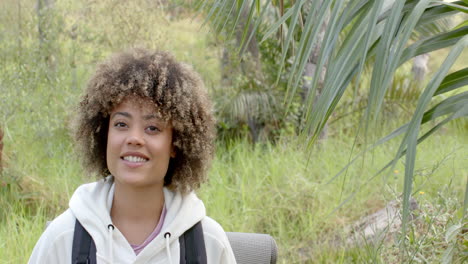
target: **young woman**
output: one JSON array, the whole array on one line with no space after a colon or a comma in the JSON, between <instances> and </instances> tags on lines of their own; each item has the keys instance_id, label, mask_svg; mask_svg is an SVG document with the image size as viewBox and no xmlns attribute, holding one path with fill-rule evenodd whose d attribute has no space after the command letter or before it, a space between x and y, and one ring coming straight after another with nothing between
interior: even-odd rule
<instances>
[{"instance_id":1,"label":"young woman","mask_svg":"<svg viewBox=\"0 0 468 264\"><path fill-rule=\"evenodd\" d=\"M205 179L206 171L213 154L215 131L211 106L200 78L189 66L176 62L172 56L164 52L152 52L140 49L115 55L99 66L89 83L85 94L78 108L75 129L77 144L83 156L84 165L90 172L104 176L98 182L82 185L74 193L69 203L69 209L55 219L47 228L37 243L28 263L78 263L76 249L86 248L90 263L184 263L181 259L188 256L191 249L204 244L204 256L208 263L235 263L235 259L227 237L221 226L206 215L203 203L193 192ZM202 236L195 236L195 247L179 239L198 223L201 223ZM76 240L85 233L89 234L93 244L82 246ZM85 231L77 233L79 223Z\"/></svg>"}]
</instances>

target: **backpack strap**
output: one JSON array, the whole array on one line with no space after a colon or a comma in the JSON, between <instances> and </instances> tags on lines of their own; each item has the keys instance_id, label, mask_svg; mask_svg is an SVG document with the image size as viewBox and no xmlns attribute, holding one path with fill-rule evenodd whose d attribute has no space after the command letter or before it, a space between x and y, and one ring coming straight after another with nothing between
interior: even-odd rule
<instances>
[{"instance_id":1,"label":"backpack strap","mask_svg":"<svg viewBox=\"0 0 468 264\"><path fill-rule=\"evenodd\" d=\"M72 250L72 264L96 264L96 249L95 244L88 232L84 229L80 222L76 218L75 225Z\"/></svg>"},{"instance_id":2,"label":"backpack strap","mask_svg":"<svg viewBox=\"0 0 468 264\"><path fill-rule=\"evenodd\" d=\"M179 237L180 249L180 264L206 264L207 262L206 250L204 240L203 229L200 221ZM76 220L73 240L72 253L72 264L96 264L96 249L94 241L78 220Z\"/></svg>"},{"instance_id":3,"label":"backpack strap","mask_svg":"<svg viewBox=\"0 0 468 264\"><path fill-rule=\"evenodd\" d=\"M207 262L206 250L204 241L203 230L201 222L199 222L189 229L182 235L179 237L180 249L180 264L206 264Z\"/></svg>"}]
</instances>

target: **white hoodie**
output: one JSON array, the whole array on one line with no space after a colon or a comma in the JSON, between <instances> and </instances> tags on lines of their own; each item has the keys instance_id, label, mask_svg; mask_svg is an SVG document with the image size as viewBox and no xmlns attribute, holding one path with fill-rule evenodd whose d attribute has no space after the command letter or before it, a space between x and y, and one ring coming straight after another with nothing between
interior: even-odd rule
<instances>
[{"instance_id":1,"label":"white hoodie","mask_svg":"<svg viewBox=\"0 0 468 264\"><path fill-rule=\"evenodd\" d=\"M161 263L176 264L180 262L179 236L196 223L201 221L204 233L204 239L208 263L236 263L230 244L224 231L220 225L212 219L206 216L204 204L194 193L183 195L176 193L164 188L165 205L167 212L161 232L137 256L128 242L117 228L113 229L107 226L112 223L110 215L114 191L113 181L109 179L83 185L76 190L69 203L70 208L51 222L37 243L29 260L29 264L55 263L60 264L71 263L71 259L75 220L77 218L94 240L96 247L96 259L98 264L126 264ZM171 234L170 238L163 238L166 231Z\"/></svg>"}]
</instances>

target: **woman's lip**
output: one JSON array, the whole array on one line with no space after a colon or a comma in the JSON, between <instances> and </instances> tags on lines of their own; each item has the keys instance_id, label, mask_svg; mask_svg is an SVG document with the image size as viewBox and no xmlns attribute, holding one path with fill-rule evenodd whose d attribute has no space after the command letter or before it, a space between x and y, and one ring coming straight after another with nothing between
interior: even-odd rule
<instances>
[{"instance_id":1,"label":"woman's lip","mask_svg":"<svg viewBox=\"0 0 468 264\"><path fill-rule=\"evenodd\" d=\"M146 162L147 161L143 162L131 162L126 160L122 158L121 157L122 162L127 166L131 168L137 168L143 166Z\"/></svg>"}]
</instances>

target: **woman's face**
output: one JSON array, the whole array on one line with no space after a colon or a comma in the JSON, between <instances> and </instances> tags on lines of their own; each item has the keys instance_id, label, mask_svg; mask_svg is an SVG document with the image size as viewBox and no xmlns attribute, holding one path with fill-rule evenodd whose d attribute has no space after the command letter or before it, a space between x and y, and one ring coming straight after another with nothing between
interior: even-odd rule
<instances>
[{"instance_id":1,"label":"woman's face","mask_svg":"<svg viewBox=\"0 0 468 264\"><path fill-rule=\"evenodd\" d=\"M140 100L133 98L127 98L114 108L110 115L108 135L106 160L109 171L114 176L116 183L130 185L136 187L150 187L154 186L163 188L164 182L164 178L167 172L170 158L175 156L172 143L172 127L170 122L165 122L157 117L157 109L151 101L146 99Z\"/></svg>"}]
</instances>

